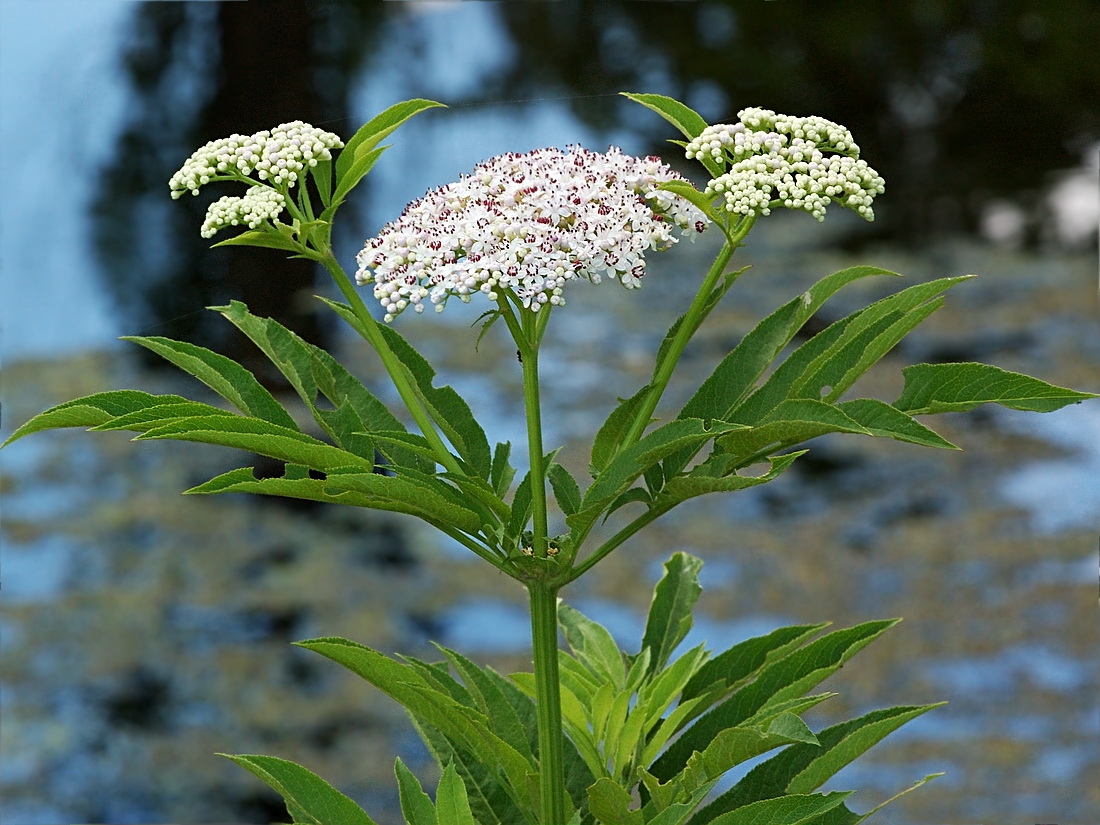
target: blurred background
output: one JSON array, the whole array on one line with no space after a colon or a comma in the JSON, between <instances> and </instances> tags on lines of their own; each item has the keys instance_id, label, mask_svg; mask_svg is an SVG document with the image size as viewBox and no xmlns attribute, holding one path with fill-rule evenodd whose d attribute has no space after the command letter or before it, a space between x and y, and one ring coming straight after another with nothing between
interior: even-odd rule
<instances>
[{"instance_id":1,"label":"blurred background","mask_svg":"<svg viewBox=\"0 0 1100 825\"><path fill-rule=\"evenodd\" d=\"M114 339L126 333L190 339L244 361L277 393L286 389L241 335L205 307L237 299L335 350L382 397L393 400L375 363L310 296L330 292L313 268L258 249L209 249L197 232L207 203L229 190L171 202L166 180L206 140L301 118L347 137L371 116L397 100L425 96L451 105L410 121L343 214L336 251L350 270L359 246L411 200L497 153L573 143L663 156L698 181L660 117L616 95L621 90L667 94L689 103L710 122L731 122L746 105L827 117L848 126L887 183L872 225L837 211L822 226L800 212L761 221L739 255L750 269L686 355L668 413L759 318L827 273L855 263L876 263L919 280L979 273L860 384L860 394L895 399L905 363L981 360L1083 390L1099 389L1100 335L1096 320L1100 12L1090 0L994 0L598 2L408 2L0 0L0 121L2 178L3 436L52 403L123 386L206 399L203 388ZM127 435L53 431L3 450L2 815L5 823L284 822L278 798L215 752L269 753L303 762L360 802L380 824L399 822L391 764L397 754L434 786L431 762L401 712L369 686L288 642L339 634L383 650L431 658L433 639L503 669L529 669L525 594L472 557L404 518L241 497L179 498L178 492L254 458L190 444L130 444ZM865 810L933 771L948 774L880 816L894 823L1100 822L1095 603L1100 482L1100 406L1088 403L1042 417L989 409L929 422L966 452L936 453L907 445L825 437L777 483L680 507L564 594L634 650L661 562L676 549L702 556L705 588L691 642L723 647L789 622L907 618L823 687L841 692L811 716L814 728L881 706L950 700L875 748L831 785L862 788L852 805ZM615 401L644 381L657 342L688 300L715 249L707 238L652 258L645 290L625 295L614 283L576 291L555 319L544 367L549 433L577 476L587 467L587 441ZM514 355L494 330L475 354L470 312L401 317L400 327L480 414L491 439L524 443ZM824 323L895 286L852 287L822 311Z\"/></svg>"}]
</instances>

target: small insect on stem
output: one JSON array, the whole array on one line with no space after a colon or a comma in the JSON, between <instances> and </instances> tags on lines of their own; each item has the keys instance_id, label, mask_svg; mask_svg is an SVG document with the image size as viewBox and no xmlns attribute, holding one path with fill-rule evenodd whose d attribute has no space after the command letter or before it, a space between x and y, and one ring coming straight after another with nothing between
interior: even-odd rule
<instances>
[{"instance_id":1,"label":"small insect on stem","mask_svg":"<svg viewBox=\"0 0 1100 825\"><path fill-rule=\"evenodd\" d=\"M518 362L522 364L523 359L522 358L522 353L521 351L517 349L516 354Z\"/></svg>"}]
</instances>

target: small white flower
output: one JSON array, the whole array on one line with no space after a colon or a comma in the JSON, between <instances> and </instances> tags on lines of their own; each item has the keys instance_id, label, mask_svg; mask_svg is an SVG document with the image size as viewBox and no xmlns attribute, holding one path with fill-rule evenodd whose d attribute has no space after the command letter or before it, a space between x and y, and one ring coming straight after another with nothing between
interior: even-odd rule
<instances>
[{"instance_id":1,"label":"small white flower","mask_svg":"<svg viewBox=\"0 0 1100 825\"><path fill-rule=\"evenodd\" d=\"M771 207L779 205L808 212L820 221L824 219L826 207L834 201L855 211L867 220L873 220L872 200L885 189L884 180L864 161L859 159L859 148L846 128L820 117L793 117L758 108L746 108L739 113L740 123L709 126L685 147L688 159L707 157L729 169L708 183L706 194L723 196L730 213L768 215Z\"/></svg>"},{"instance_id":2,"label":"small white flower","mask_svg":"<svg viewBox=\"0 0 1100 825\"><path fill-rule=\"evenodd\" d=\"M412 303L419 312L424 296L441 312L450 296L467 302L472 294L483 293L492 301L501 300L500 289L510 290L529 310L565 304L562 291L566 282L583 278L597 284L605 274L631 289L640 286L645 271L643 253L650 249L664 250L678 242L673 230L702 232L707 222L703 214L684 199L656 188L662 182L684 179L656 158L635 159L612 147L603 155L575 146L563 151L551 147L524 154L509 153L484 162L458 181L432 191L410 205L358 253L357 283L373 285L388 322Z\"/></svg>"}]
</instances>

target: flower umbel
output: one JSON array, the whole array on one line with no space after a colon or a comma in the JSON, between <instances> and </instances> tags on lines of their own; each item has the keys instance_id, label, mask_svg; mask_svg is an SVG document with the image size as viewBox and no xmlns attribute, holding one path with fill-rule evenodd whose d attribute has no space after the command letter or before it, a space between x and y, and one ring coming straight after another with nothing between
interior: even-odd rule
<instances>
[{"instance_id":1,"label":"flower umbel","mask_svg":"<svg viewBox=\"0 0 1100 825\"><path fill-rule=\"evenodd\" d=\"M285 197L280 193L266 186L256 185L249 188L243 197L225 196L210 205L200 232L202 237L209 238L222 228L244 224L255 230L264 220L276 218L285 208Z\"/></svg>"},{"instance_id":2,"label":"flower umbel","mask_svg":"<svg viewBox=\"0 0 1100 825\"><path fill-rule=\"evenodd\" d=\"M169 181L171 196L175 199L189 191L195 195L204 184L217 180L231 180L255 182L250 175L286 190L294 186L305 171L319 162L331 160L331 150L344 147L338 136L300 121L294 121L247 136L238 134L212 141L193 153Z\"/></svg>"},{"instance_id":3,"label":"flower umbel","mask_svg":"<svg viewBox=\"0 0 1100 825\"><path fill-rule=\"evenodd\" d=\"M604 274L630 288L639 287L645 271L644 252L650 249L663 250L678 242L673 230L703 231L707 219L687 201L657 188L661 182L684 179L654 157L636 159L613 147L601 154L575 146L563 151L552 147L523 154L510 153L487 160L456 182L434 190L406 207L399 219L386 225L358 255L357 281L360 285L371 283L389 322L410 305L419 313L430 302L440 312L451 295L465 302L478 290L497 302L500 290L511 290L524 306L536 312L542 304L562 305L565 282L583 278L598 284Z\"/></svg>"},{"instance_id":4,"label":"flower umbel","mask_svg":"<svg viewBox=\"0 0 1100 825\"><path fill-rule=\"evenodd\" d=\"M727 211L745 215L755 214L768 215L772 207L779 206L806 211L820 221L824 220L826 207L834 201L855 211L867 220L873 220L872 202L875 196L885 191L884 180L864 161L859 159L859 148L846 128L820 117L794 117L759 108L746 108L739 113L740 123L709 126L685 147L688 159L708 157L729 170L707 183L706 195L724 195Z\"/></svg>"}]
</instances>

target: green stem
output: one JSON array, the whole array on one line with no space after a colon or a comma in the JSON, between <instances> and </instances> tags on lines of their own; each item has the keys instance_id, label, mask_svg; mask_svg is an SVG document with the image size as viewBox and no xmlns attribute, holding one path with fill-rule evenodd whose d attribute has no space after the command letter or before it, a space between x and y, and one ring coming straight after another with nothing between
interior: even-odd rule
<instances>
[{"instance_id":1,"label":"green stem","mask_svg":"<svg viewBox=\"0 0 1100 825\"><path fill-rule=\"evenodd\" d=\"M376 322L355 290L349 278L329 249L322 252L321 262L331 274L361 324L363 334L380 357L401 398L427 441L431 444L438 463L457 476L462 477L466 475L455 457L447 448L430 418L415 387L410 383L393 351L389 347Z\"/></svg>"},{"instance_id":2,"label":"green stem","mask_svg":"<svg viewBox=\"0 0 1100 825\"><path fill-rule=\"evenodd\" d=\"M662 509L651 509L626 525L600 546L581 563L571 570L565 584L574 581L594 566L611 552L644 527L658 518L671 508L666 507Z\"/></svg>"},{"instance_id":3,"label":"green stem","mask_svg":"<svg viewBox=\"0 0 1100 825\"><path fill-rule=\"evenodd\" d=\"M568 820L567 799L564 782L564 747L560 697L558 664L557 586L541 582L531 582L527 585L530 598L539 752L541 825L564 825Z\"/></svg>"},{"instance_id":4,"label":"green stem","mask_svg":"<svg viewBox=\"0 0 1100 825\"><path fill-rule=\"evenodd\" d=\"M723 246L696 295L667 350L664 357L657 365L647 394L620 446L620 450L630 447L641 438L670 380L683 350L702 322L710 296L726 268L733 253L752 227L754 219L750 217L743 220Z\"/></svg>"}]
</instances>

